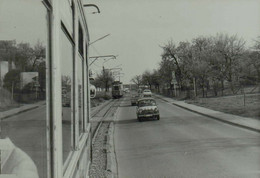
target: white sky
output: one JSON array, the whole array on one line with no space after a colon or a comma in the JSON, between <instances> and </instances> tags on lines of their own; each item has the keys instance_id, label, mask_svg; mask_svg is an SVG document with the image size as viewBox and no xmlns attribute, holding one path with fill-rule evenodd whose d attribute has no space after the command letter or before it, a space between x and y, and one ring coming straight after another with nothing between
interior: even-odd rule
<instances>
[{"instance_id":1,"label":"white sky","mask_svg":"<svg viewBox=\"0 0 260 178\"><path fill-rule=\"evenodd\" d=\"M171 38L177 45L181 41L188 41L201 35L206 36L215 35L220 32L227 33L230 35L236 34L246 40L248 46L252 45L254 39L260 35L260 0L83 0L84 3L89 4L93 3L99 6L102 14L91 14L95 9L90 7L85 8L91 41L93 41L107 34L112 34L90 46L90 56L103 55L119 55L116 60L110 60L106 63L101 59L98 60L90 67L97 73L101 70L103 65L107 68L112 68L121 64L124 75L121 80L127 83L135 74L141 74L146 70L151 70L157 68L161 58L162 49L158 46L166 44ZM34 44L39 39L45 43L46 29L46 12L40 0L0 0L0 40L16 39L17 43L22 41Z\"/></svg>"},{"instance_id":2,"label":"white sky","mask_svg":"<svg viewBox=\"0 0 260 178\"><path fill-rule=\"evenodd\" d=\"M151 70L157 68L161 58L162 49L158 46L165 44L171 39L177 44L181 41L188 41L201 35L206 36L216 35L218 33L227 33L230 35L237 35L243 38L247 41L247 45L252 45L254 39L260 35L260 0L94 0L90 2L85 0L84 3L93 3L99 6L101 14L90 14L95 9L90 7L85 10L87 17L91 40L93 41L107 34L111 35L93 44L94 47L90 47L91 55L105 55L110 54L119 55L117 59L108 61L103 65L107 68L109 68L122 64L124 76L122 79L123 82L129 82L132 77L137 74L141 74L146 70ZM92 69L98 72L103 64L103 59L92 65Z\"/></svg>"}]
</instances>

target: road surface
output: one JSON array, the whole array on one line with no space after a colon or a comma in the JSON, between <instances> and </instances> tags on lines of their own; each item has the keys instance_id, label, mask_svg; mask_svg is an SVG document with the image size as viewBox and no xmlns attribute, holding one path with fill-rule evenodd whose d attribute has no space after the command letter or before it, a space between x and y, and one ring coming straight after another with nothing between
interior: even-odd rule
<instances>
[{"instance_id":1,"label":"road surface","mask_svg":"<svg viewBox=\"0 0 260 178\"><path fill-rule=\"evenodd\" d=\"M1 133L0 135L2 138L9 137L12 142L30 156L36 165L40 178L44 178L47 177L47 153L46 122L46 105L42 105L37 108L29 111L23 112L7 118L2 121L0 125L1 127ZM71 133L70 135L71 129L70 120L71 112L69 107L63 107L63 151L63 161L65 161L68 155L71 148Z\"/></svg>"},{"instance_id":2,"label":"road surface","mask_svg":"<svg viewBox=\"0 0 260 178\"><path fill-rule=\"evenodd\" d=\"M189 111L180 108L164 101L157 99L161 116L161 120L152 120L138 122L136 118L136 107L131 105L130 98L126 97L122 103L117 116L114 135L115 149L118 167L118 178L128 178L132 177L137 178L152 177L157 178L162 177L191 178L208 178L212 177L223 178L260 178L260 134L258 133L222 123Z\"/></svg>"}]
</instances>

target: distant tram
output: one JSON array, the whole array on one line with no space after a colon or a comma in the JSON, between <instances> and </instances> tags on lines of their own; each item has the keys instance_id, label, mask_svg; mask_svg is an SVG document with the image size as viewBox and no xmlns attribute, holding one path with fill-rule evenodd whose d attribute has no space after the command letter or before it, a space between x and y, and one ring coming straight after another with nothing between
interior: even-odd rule
<instances>
[{"instance_id":1,"label":"distant tram","mask_svg":"<svg viewBox=\"0 0 260 178\"><path fill-rule=\"evenodd\" d=\"M121 98L123 95L124 90L123 92L123 86L122 82L118 81L114 81L116 82L113 82L112 87L112 96L114 99L117 98Z\"/></svg>"}]
</instances>

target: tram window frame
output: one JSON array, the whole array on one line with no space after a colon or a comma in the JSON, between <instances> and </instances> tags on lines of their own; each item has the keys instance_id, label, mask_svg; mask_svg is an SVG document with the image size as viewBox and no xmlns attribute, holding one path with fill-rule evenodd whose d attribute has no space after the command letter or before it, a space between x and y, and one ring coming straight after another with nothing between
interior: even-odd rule
<instances>
[{"instance_id":1,"label":"tram window frame","mask_svg":"<svg viewBox=\"0 0 260 178\"><path fill-rule=\"evenodd\" d=\"M78 50L81 56L84 58L83 56L84 54L84 35L82 26L79 20L78 25Z\"/></svg>"},{"instance_id":2,"label":"tram window frame","mask_svg":"<svg viewBox=\"0 0 260 178\"><path fill-rule=\"evenodd\" d=\"M61 117L60 112L60 107L55 105L58 99L59 101L61 96L56 95L59 90L60 86L55 82L57 76L59 76L60 69L55 67L60 61L55 60L59 55L56 49L60 47L55 44L60 44L59 37L56 35L62 32L58 24L59 22L62 26L62 18L60 12L57 11L59 2L51 0L43 0L43 2L49 11L49 36L48 34L49 40L47 47L49 49L48 53L50 63L49 67L50 77L47 81L49 84L48 90L49 94L49 99L47 103L49 103L48 112L49 116L47 117L48 121L49 127L47 128L49 137L48 142L49 143L48 148L49 152L48 157L48 177L62 177L69 177L74 169L76 163L74 158L78 156L78 148L83 154L84 150L90 147L91 142L86 142L87 139L90 139L90 126L89 121L90 117L89 84L89 71L85 71L89 69L88 62L88 54L86 54L88 50L89 37L87 23L86 25L84 13L81 8L81 2L74 0L67 0L70 4L72 9L73 21L73 30L72 34L68 33L74 43L73 54L73 58L74 62L76 61L79 56L77 43L78 39L78 24L79 20L82 20L83 43L83 50L81 55L83 62L82 61L83 67L82 68L83 82L84 92L82 88L84 100L83 98L84 105L83 112L83 134L82 138L77 135L77 131L78 127L76 105L75 105L77 101L76 97L77 97L76 93L72 96L73 108L74 133L73 137L75 141L72 149L66 160L72 160L68 162L67 167L65 167L65 162L63 162L61 156L63 147L60 143L59 138L62 138L59 122L59 119L55 119L55 117ZM73 90L76 90L77 83L76 80L75 71L73 71L73 86ZM76 63L75 62L72 70L75 70ZM84 147L85 144L90 145L85 148ZM66 26L63 24L67 32ZM56 18L53 18L53 14ZM84 46L85 42L87 46ZM61 79L57 79L58 82ZM88 150L88 156L90 153Z\"/></svg>"},{"instance_id":3,"label":"tram window frame","mask_svg":"<svg viewBox=\"0 0 260 178\"><path fill-rule=\"evenodd\" d=\"M72 54L73 58L72 59L73 66L72 67L72 82L71 80L72 85L71 90L72 90L71 95L71 101L72 105L71 110L74 111L75 111L75 102L76 104L75 97L75 59L75 54L74 56L75 50L75 43L73 38L68 31L65 25L61 19L61 33L63 32L67 39L69 41L72 48ZM65 172L72 157L73 153L76 149L77 145L76 131L76 120L75 122L76 117L76 113L74 112L72 112L71 121L72 119L71 128L71 149L68 155L63 162L63 172ZM62 153L64 148L62 146Z\"/></svg>"},{"instance_id":4,"label":"tram window frame","mask_svg":"<svg viewBox=\"0 0 260 178\"><path fill-rule=\"evenodd\" d=\"M81 140L82 136L85 132L85 103L84 96L85 98L84 92L86 91L85 88L84 83L85 85L84 78L85 80L84 73L84 60L83 56L78 55L78 60L77 58L76 63L78 62L81 62L82 66L81 64L81 74L82 84L81 82L82 86L81 91L82 95L81 104L82 104L81 108L82 108L81 112L82 116L81 115L82 122L80 126L79 122L80 124L80 110L78 109L78 129L79 137L79 141ZM78 90L78 86L79 86L77 82L77 85L74 86L77 87L77 92ZM77 93L77 98L79 98L79 93ZM76 76L78 80L78 74L80 73L76 73L77 76ZM78 68L78 65L76 64L77 66ZM78 70L79 69L75 70L78 71ZM79 128L82 127L82 129ZM79 106L77 106L78 107L79 109ZM79 101L78 102L79 104ZM81 131L83 132L80 132Z\"/></svg>"},{"instance_id":5,"label":"tram window frame","mask_svg":"<svg viewBox=\"0 0 260 178\"><path fill-rule=\"evenodd\" d=\"M91 108L89 107L91 107L90 102L90 92L89 88L90 84L89 77L89 68L88 61L89 63L88 56L88 49L89 45L90 44L86 43L85 48L85 62L86 68L85 72L86 82L86 92L87 90L86 94L87 92L86 101L86 109L87 113L85 117L86 117L85 122L85 132L87 131L86 128L87 130L87 125L90 121L90 112Z\"/></svg>"}]
</instances>

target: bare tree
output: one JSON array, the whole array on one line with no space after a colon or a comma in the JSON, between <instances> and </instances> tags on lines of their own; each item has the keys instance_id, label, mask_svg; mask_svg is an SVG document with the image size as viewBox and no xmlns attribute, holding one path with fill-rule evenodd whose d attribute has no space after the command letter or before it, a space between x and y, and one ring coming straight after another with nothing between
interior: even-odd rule
<instances>
[{"instance_id":1,"label":"bare tree","mask_svg":"<svg viewBox=\"0 0 260 178\"><path fill-rule=\"evenodd\" d=\"M139 87L141 85L142 81L142 75L136 75L130 80Z\"/></svg>"},{"instance_id":2,"label":"bare tree","mask_svg":"<svg viewBox=\"0 0 260 178\"><path fill-rule=\"evenodd\" d=\"M218 35L214 38L215 46L215 51L217 56L218 54L221 58L223 66L224 67L223 72L225 75L225 79L229 82L231 91L235 93L234 83L236 82L239 74L239 59L242 57L245 50L245 42L242 38L238 38L236 35L230 36L226 34L216 34Z\"/></svg>"}]
</instances>

